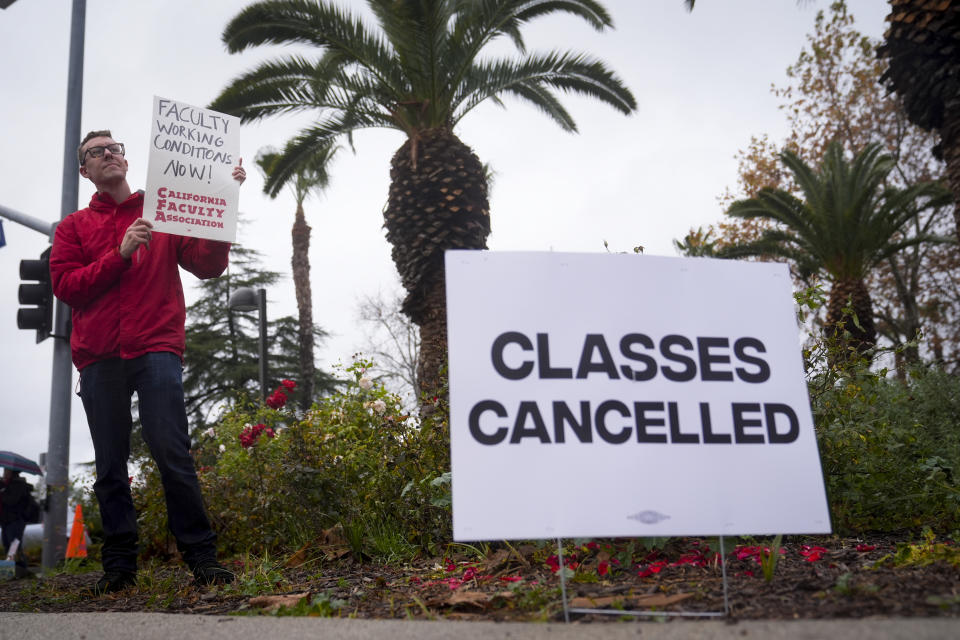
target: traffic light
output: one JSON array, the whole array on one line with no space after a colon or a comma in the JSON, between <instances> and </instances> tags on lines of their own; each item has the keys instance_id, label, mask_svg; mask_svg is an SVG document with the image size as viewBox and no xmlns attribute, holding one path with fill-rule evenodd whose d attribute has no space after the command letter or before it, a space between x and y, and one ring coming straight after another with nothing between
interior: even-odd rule
<instances>
[{"instance_id":1,"label":"traffic light","mask_svg":"<svg viewBox=\"0 0 960 640\"><path fill-rule=\"evenodd\" d=\"M36 330L36 340L38 344L49 336L52 329L54 298L52 292L49 268L49 260L50 248L46 248L38 260L31 260L25 259L20 261L20 279L26 281L35 281L20 284L18 294L20 304L35 306L24 308L20 308L17 313L17 325L19 329L31 329Z\"/></svg>"}]
</instances>

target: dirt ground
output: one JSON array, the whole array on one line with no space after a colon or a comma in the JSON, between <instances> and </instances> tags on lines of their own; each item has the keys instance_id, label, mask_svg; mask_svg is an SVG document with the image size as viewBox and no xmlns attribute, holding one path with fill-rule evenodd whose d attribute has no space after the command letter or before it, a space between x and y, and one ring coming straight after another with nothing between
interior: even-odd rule
<instances>
[{"instance_id":1,"label":"dirt ground","mask_svg":"<svg viewBox=\"0 0 960 640\"><path fill-rule=\"evenodd\" d=\"M152 563L141 572L138 587L98 598L90 592L100 572L81 571L0 583L0 610L45 612L156 611L185 614L316 615L344 617L534 621L563 620L564 614L559 565L555 546L495 545L480 552L461 546L451 547L451 554L396 566L356 561L343 546L326 540L307 546L280 566L246 565L240 560L226 563L239 577L233 585L199 588L180 562ZM875 615L960 617L960 553L951 540L939 545L939 553L915 553L906 564L905 539L894 536L870 536L863 538L786 538L770 581L766 580L760 560L765 547L726 540L727 599L731 619L856 618ZM678 537L657 550L638 549L626 540L595 541L567 548L565 589L569 608L626 611L696 613L724 611L725 594L715 541ZM625 614L571 612L570 619L621 620Z\"/></svg>"}]
</instances>

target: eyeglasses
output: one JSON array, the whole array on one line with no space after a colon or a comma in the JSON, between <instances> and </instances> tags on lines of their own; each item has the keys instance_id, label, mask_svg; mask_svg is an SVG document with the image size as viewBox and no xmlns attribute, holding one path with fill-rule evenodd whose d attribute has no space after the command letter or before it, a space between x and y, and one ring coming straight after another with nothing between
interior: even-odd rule
<instances>
[{"instance_id":1,"label":"eyeglasses","mask_svg":"<svg viewBox=\"0 0 960 640\"><path fill-rule=\"evenodd\" d=\"M123 143L114 143L103 146L97 146L89 147L84 153L81 165L85 163L88 155L93 158L101 158L104 154L105 150L108 150L113 155L125 156L125 148Z\"/></svg>"}]
</instances>

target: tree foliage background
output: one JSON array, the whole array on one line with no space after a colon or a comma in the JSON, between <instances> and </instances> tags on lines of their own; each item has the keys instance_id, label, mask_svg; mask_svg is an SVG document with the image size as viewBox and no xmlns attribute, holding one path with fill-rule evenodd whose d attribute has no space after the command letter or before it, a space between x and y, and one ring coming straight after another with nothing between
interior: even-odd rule
<instances>
[{"instance_id":1,"label":"tree foliage background","mask_svg":"<svg viewBox=\"0 0 960 640\"><path fill-rule=\"evenodd\" d=\"M370 374L403 399L404 405L409 411L415 411L418 405L419 387L417 376L420 342L417 327L401 310L403 297L398 293L379 293L375 296L367 295L360 298L357 310L357 317L364 329L365 345L363 354L371 359Z\"/></svg>"},{"instance_id":2,"label":"tree foliage background","mask_svg":"<svg viewBox=\"0 0 960 640\"><path fill-rule=\"evenodd\" d=\"M786 87L771 86L771 90L779 99L791 133L783 142L772 141L768 135L759 132L739 154L738 183L718 198L725 209L736 199L754 197L764 186L798 192L777 155L788 148L810 165L818 165L829 143L837 139L851 156L872 142L879 142L897 162L889 177L891 185L900 187L943 178L945 165L934 157L935 135L910 123L897 96L889 93L880 81L887 64L875 54L880 43L862 35L855 29L855 20L842 1L833 2L828 11L819 12L805 48L786 72L791 81ZM941 362L949 371L960 371L960 253L955 245L921 244L890 257L873 271L867 285L874 300L876 330L886 344L899 345L912 342L920 331L925 338L917 348L910 346L899 353L904 362L924 358ZM686 255L709 255L719 249L758 238L768 223L757 219L746 220L727 218L710 228L693 230L677 245ZM910 224L909 234L952 234L951 207L945 206L923 214Z\"/></svg>"},{"instance_id":3,"label":"tree foliage background","mask_svg":"<svg viewBox=\"0 0 960 640\"><path fill-rule=\"evenodd\" d=\"M232 250L228 270L222 277L202 281L198 286L199 298L187 310L185 367L183 378L188 416L193 430L204 429L216 422L221 412L232 406L243 396L254 400L260 397L259 378L259 320L256 312L230 311L228 303L231 293L241 287L265 288L268 292L281 281L280 273L258 269L259 253L236 245ZM271 319L267 306L267 394L284 379L297 379L299 375L299 320L292 315ZM315 368L314 383L317 394L331 391L334 385L333 378L327 373ZM314 335L319 343L327 334L314 325ZM291 399L300 404L301 385Z\"/></svg>"}]
</instances>

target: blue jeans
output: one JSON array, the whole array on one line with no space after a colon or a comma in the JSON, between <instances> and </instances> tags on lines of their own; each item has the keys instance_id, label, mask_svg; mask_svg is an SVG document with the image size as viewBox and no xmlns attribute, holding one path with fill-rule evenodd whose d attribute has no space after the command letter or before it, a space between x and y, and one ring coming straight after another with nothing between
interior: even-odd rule
<instances>
[{"instance_id":1,"label":"blue jeans","mask_svg":"<svg viewBox=\"0 0 960 640\"><path fill-rule=\"evenodd\" d=\"M154 352L129 360L114 358L97 362L84 368L80 375L80 391L95 451L96 478L94 491L98 499L105 538L102 550L102 562L105 571L135 572L137 568L137 518L131 495L127 464L130 453L132 393L137 391L143 438L159 470L166 500L168 526L187 565L192 569L205 561L216 559L216 538L207 516L191 454L182 383L182 363L176 353Z\"/></svg>"}]
</instances>

